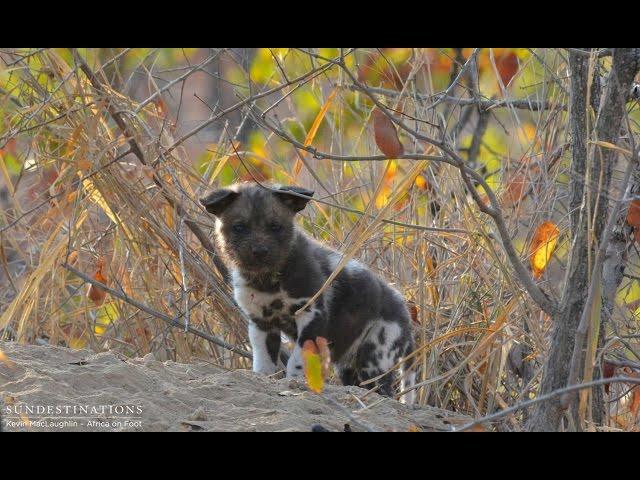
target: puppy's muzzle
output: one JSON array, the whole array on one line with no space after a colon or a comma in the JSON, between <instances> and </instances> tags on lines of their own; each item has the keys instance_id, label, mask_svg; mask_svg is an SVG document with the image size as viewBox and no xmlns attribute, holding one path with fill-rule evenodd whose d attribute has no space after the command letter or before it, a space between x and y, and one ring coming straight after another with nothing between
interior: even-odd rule
<instances>
[{"instance_id":1,"label":"puppy's muzzle","mask_svg":"<svg viewBox=\"0 0 640 480\"><path fill-rule=\"evenodd\" d=\"M267 257L269 253L269 249L265 246L261 245L254 245L251 250L253 255L255 259L259 260L263 260Z\"/></svg>"}]
</instances>

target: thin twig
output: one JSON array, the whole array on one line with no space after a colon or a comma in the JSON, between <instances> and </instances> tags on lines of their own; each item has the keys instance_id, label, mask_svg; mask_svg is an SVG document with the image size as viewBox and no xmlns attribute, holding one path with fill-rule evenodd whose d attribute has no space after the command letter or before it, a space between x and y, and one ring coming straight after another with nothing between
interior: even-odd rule
<instances>
[{"instance_id":1,"label":"thin twig","mask_svg":"<svg viewBox=\"0 0 640 480\"><path fill-rule=\"evenodd\" d=\"M398 97L402 97L415 98L422 101L430 101L438 98L440 103L449 103L461 106L477 106L482 110L490 110L500 108L513 108L533 111L554 110L566 110L567 106L563 104L558 104L548 101L540 101L529 99L481 99L456 97L447 95L447 96L438 97L438 94L431 95L421 94L416 94L409 92L401 92L389 89L373 87L369 87L370 92L380 95L393 98ZM350 90L358 90L357 85L339 85L343 88L347 88Z\"/></svg>"},{"instance_id":2,"label":"thin twig","mask_svg":"<svg viewBox=\"0 0 640 480\"><path fill-rule=\"evenodd\" d=\"M127 296L124 292L113 289L81 272L65 263L60 265L86 282L98 287L113 296L128 303L150 315L162 320L173 327L183 328L188 332L207 340L214 344L233 352L243 357L251 359L252 354L236 346L232 345L217 337L208 334L185 324L180 323L176 319L157 311L138 301Z\"/></svg>"}]
</instances>

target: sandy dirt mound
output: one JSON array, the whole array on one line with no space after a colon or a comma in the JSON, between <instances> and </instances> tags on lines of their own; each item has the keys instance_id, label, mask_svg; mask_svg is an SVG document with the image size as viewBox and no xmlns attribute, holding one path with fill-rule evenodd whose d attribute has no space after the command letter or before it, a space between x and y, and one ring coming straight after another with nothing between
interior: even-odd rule
<instances>
[{"instance_id":1,"label":"sandy dirt mound","mask_svg":"<svg viewBox=\"0 0 640 480\"><path fill-rule=\"evenodd\" d=\"M368 408L363 408L356 398L367 393L361 388L329 385L320 396L294 381L268 378L245 370L229 371L203 363L184 364L157 361L150 355L140 359L126 359L109 352L96 354L56 347L19 345L0 341L0 349L7 357L0 365L0 398L3 431L41 430L114 431L309 431L318 424L330 430L343 431L347 423L352 430L406 431L413 429L445 431L470 420L464 416L428 407L410 409L396 401L371 393L361 400Z\"/></svg>"}]
</instances>

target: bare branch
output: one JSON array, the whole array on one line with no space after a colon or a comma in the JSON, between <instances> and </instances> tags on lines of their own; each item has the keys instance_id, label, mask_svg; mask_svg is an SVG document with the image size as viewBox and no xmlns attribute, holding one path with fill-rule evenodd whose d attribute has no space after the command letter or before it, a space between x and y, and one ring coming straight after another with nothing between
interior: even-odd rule
<instances>
[{"instance_id":1,"label":"bare branch","mask_svg":"<svg viewBox=\"0 0 640 480\"><path fill-rule=\"evenodd\" d=\"M365 93L380 110L397 125L405 131L416 138L436 146L447 155L459 170L462 178L480 211L489 215L493 219L510 262L515 271L518 278L532 298L542 310L551 315L555 313L557 305L535 283L530 273L523 264L516 250L511 241L497 198L482 176L475 177L485 191L489 200L490 206L485 204L471 181L463 159L456 154L449 146L442 142L426 136L407 126L404 122L393 117L386 106L380 103L372 92L365 86L361 84L349 70L342 61L340 66L358 89Z\"/></svg>"},{"instance_id":2,"label":"bare branch","mask_svg":"<svg viewBox=\"0 0 640 480\"><path fill-rule=\"evenodd\" d=\"M500 108L513 108L533 111L554 110L567 110L566 105L558 104L548 101L540 101L529 99L499 99L465 98L439 94L428 95L422 94L417 94L406 91L401 92L394 90L376 87L367 87L371 93L392 98L400 97L413 98L425 102L436 100L440 103L447 103L454 104L458 106L477 106L482 110L490 110ZM336 85L351 90L359 90L356 85L351 84L349 85ZM428 107L433 108L435 103Z\"/></svg>"},{"instance_id":3,"label":"bare branch","mask_svg":"<svg viewBox=\"0 0 640 480\"><path fill-rule=\"evenodd\" d=\"M551 392L537 397L535 399L519 403L513 406L473 421L460 427L453 428L454 431L464 431L481 424L493 421L534 405L551 400L563 395L592 387L606 384L620 382L618 383L640 384L640 379L635 377L619 376L596 380L589 382L570 386L560 389Z\"/></svg>"}]
</instances>

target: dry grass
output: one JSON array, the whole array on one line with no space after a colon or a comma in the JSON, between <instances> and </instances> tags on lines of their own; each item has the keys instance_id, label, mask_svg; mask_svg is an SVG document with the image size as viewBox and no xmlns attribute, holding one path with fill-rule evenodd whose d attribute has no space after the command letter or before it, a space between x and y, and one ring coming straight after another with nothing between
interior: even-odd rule
<instances>
[{"instance_id":1,"label":"dry grass","mask_svg":"<svg viewBox=\"0 0 640 480\"><path fill-rule=\"evenodd\" d=\"M413 358L420 374L419 402L481 416L529 398L537 385L550 321L531 301L515 277L489 217L479 212L454 166L437 161L387 160L380 157L369 120L373 103L361 92L355 92L339 66L326 61L324 52L272 51L273 70L245 72L229 51L197 52L175 62L181 69L159 68L157 52L79 51L102 88L98 90L69 50L4 50L0 97L0 146L4 153L0 183L7 191L0 217L0 326L3 337L29 343L41 342L95 350L114 349L133 357L152 352L159 358L187 362L196 357L229 368L249 368L250 361L107 294L102 306L87 298L88 285L62 266L66 263L93 277L101 261L107 284L154 310L248 351L245 325L209 255L191 227L196 225L209 235L212 221L196 200L209 187L241 178L300 184L315 189L318 201L305 211L300 224L314 236L364 261L398 287L417 308L415 331L419 344ZM347 54L347 67L355 73L365 65L379 74L377 97L420 133L449 141L465 157L478 139L476 165L497 193L513 242L528 266L528 246L536 226L549 219L561 230L559 249L538 284L557 299L567 252L566 186L568 165L566 112L568 80L565 60L556 50L537 50L519 58L520 68L508 87L495 87L496 99L524 97L553 106L539 111L501 106L487 110L488 129L477 132L477 107L426 98L444 90L456 62L437 50L415 50L399 64L374 49ZM183 94L195 65L217 55L237 93L193 124L173 123L188 100ZM486 52L478 59L485 70L480 85L484 92L501 76L499 52ZM438 155L437 149L401 133L406 153ZM503 429L521 429L522 412L504 421ZM296 148L279 134L284 132L301 145L328 154L324 156ZM475 96L459 86L446 95L473 100ZM249 137L236 130L239 122L253 122L254 131ZM205 146L195 140L201 135L184 136L199 127L208 135ZM18 171L9 172L8 154L14 156ZM389 96L384 89L405 92L404 96ZM247 99L270 89L274 92L251 101ZM159 86L180 79L159 95ZM140 149L141 156L130 152L132 140ZM114 116L126 125L127 138Z\"/></svg>"}]
</instances>

